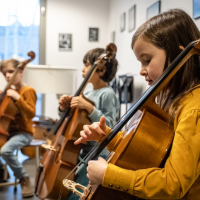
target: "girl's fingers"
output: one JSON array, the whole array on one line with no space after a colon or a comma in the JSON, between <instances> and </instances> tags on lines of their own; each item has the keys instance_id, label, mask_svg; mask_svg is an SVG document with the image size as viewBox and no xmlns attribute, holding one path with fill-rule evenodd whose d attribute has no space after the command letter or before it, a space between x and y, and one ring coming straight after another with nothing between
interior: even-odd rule
<instances>
[{"instance_id":1,"label":"girl's fingers","mask_svg":"<svg viewBox=\"0 0 200 200\"><path fill-rule=\"evenodd\" d=\"M100 119L100 123L99 121L100 125L100 126L103 130L104 132L106 128L106 125L105 116L102 116Z\"/></svg>"},{"instance_id":2,"label":"girl's fingers","mask_svg":"<svg viewBox=\"0 0 200 200\"><path fill-rule=\"evenodd\" d=\"M69 103L69 101L65 99L61 100L66 103Z\"/></svg>"},{"instance_id":3,"label":"girl's fingers","mask_svg":"<svg viewBox=\"0 0 200 200\"><path fill-rule=\"evenodd\" d=\"M78 99L78 97L73 97L71 101L77 101Z\"/></svg>"},{"instance_id":4,"label":"girl's fingers","mask_svg":"<svg viewBox=\"0 0 200 200\"><path fill-rule=\"evenodd\" d=\"M83 142L83 138L81 137L75 141L74 144L77 145Z\"/></svg>"},{"instance_id":5,"label":"girl's fingers","mask_svg":"<svg viewBox=\"0 0 200 200\"><path fill-rule=\"evenodd\" d=\"M99 123L97 123L93 124L93 128L92 126L93 130L94 130L100 135L101 135L105 136L105 132L101 129Z\"/></svg>"},{"instance_id":6,"label":"girl's fingers","mask_svg":"<svg viewBox=\"0 0 200 200\"><path fill-rule=\"evenodd\" d=\"M84 125L83 128L84 132L89 135L92 134L92 127L89 125Z\"/></svg>"},{"instance_id":7,"label":"girl's fingers","mask_svg":"<svg viewBox=\"0 0 200 200\"><path fill-rule=\"evenodd\" d=\"M79 105L77 103L73 103L71 102L70 106L71 108L76 107Z\"/></svg>"},{"instance_id":8,"label":"girl's fingers","mask_svg":"<svg viewBox=\"0 0 200 200\"><path fill-rule=\"evenodd\" d=\"M80 134L82 138L87 139L87 136L84 131L81 131Z\"/></svg>"}]
</instances>

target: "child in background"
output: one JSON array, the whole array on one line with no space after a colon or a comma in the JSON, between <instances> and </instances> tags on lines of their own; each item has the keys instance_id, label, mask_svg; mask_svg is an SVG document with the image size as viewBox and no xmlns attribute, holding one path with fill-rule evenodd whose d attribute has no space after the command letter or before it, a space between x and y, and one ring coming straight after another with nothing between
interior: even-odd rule
<instances>
[{"instance_id":1,"label":"child in background","mask_svg":"<svg viewBox=\"0 0 200 200\"><path fill-rule=\"evenodd\" d=\"M112 164L108 164L105 160L101 158L97 161L90 161L87 169L88 173L87 176L92 184L101 184L106 187L130 193L132 195L145 199L167 199L198 200L200 199L200 129L200 59L198 55L194 55L186 61L183 66L170 81L161 92L161 96L159 101L160 107L164 109L169 114L174 128L175 134L170 154L163 168L154 167L135 171L131 170L123 169ZM144 76L150 86L163 72L190 42L200 39L200 33L190 16L183 11L178 9L173 9L152 18L139 27L133 36L132 41L132 48L135 55L141 64L140 76ZM109 129L106 125L104 116L98 122L84 126L84 130L81 133L81 137L74 143L77 144L84 141L99 140L99 138L104 136L108 133ZM107 148L111 150L114 144L123 136L120 132L110 143Z\"/></svg>"},{"instance_id":2,"label":"child in background","mask_svg":"<svg viewBox=\"0 0 200 200\"><path fill-rule=\"evenodd\" d=\"M81 109L85 109L87 111L92 122L99 120L101 116L106 116L106 124L109 126L113 126L117 116L119 112L119 102L113 90L109 85L109 82L115 77L117 70L118 62L114 57L111 62L107 62L105 67L101 72L98 68L89 82L93 84L93 89L84 92L84 96L93 101L96 106L93 105L87 101L81 96L75 97L64 95L60 98L59 103L60 105L58 110L63 111L68 107L77 107ZM83 59L84 67L82 71L83 78L85 78L94 63L101 54L105 53L105 50L101 48L96 48L87 52Z\"/></svg>"},{"instance_id":3,"label":"child in background","mask_svg":"<svg viewBox=\"0 0 200 200\"><path fill-rule=\"evenodd\" d=\"M8 89L6 95L10 97L14 102L18 110L17 114L15 116L15 120L11 121L8 131L10 136L7 142L2 146L1 151L1 155L3 158L13 171L16 178L20 179L21 188L21 192L23 197L29 197L34 195L34 189L31 183L28 175L23 167L18 161L17 157L13 153L15 150L20 149L25 146L29 144L33 138L33 134L32 119L35 115L35 106L37 98L35 90L29 86L26 85L23 81L23 71L19 71L14 80L13 84L15 87L15 89ZM12 59L8 59L10 60L5 60L1 62L0 69L4 76L7 82L9 82L13 75L15 70L19 64L18 60Z\"/></svg>"},{"instance_id":4,"label":"child in background","mask_svg":"<svg viewBox=\"0 0 200 200\"><path fill-rule=\"evenodd\" d=\"M91 104L91 103L84 99L82 95L75 97L64 95L60 98L59 103L60 105L58 110L63 111L69 106L72 108L76 107L77 108L84 109L88 112L88 116L92 122L99 121L102 116L105 116L106 124L109 126L113 126L119 114L120 105L118 100L113 90L109 85L109 82L115 77L117 69L118 63L114 57L110 62L107 62L104 69L102 70L97 69L94 74L90 80L93 86L93 89L84 92L84 96L91 100L95 103L95 106ZM101 48L96 48L87 52L83 59L84 67L82 71L83 77L84 79L99 56L106 52ZM88 180L85 175L86 175L86 168L83 168L81 173L80 171L74 180L86 186L88 184ZM80 155L82 159L94 146L97 142L88 142L83 148ZM80 198L74 194L73 194L68 197L68 200L74 200ZM106 157L109 152L105 149L100 156Z\"/></svg>"}]
</instances>

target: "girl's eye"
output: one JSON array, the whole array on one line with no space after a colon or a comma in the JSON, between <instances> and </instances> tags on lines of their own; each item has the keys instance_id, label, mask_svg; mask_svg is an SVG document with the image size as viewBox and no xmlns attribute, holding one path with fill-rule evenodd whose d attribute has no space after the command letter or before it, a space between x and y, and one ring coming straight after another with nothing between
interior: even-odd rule
<instances>
[{"instance_id":1,"label":"girl's eye","mask_svg":"<svg viewBox=\"0 0 200 200\"><path fill-rule=\"evenodd\" d=\"M13 70L8 70L8 73L13 73L15 71Z\"/></svg>"},{"instance_id":2,"label":"girl's eye","mask_svg":"<svg viewBox=\"0 0 200 200\"><path fill-rule=\"evenodd\" d=\"M146 63L150 63L151 59L148 59L147 61L146 59Z\"/></svg>"}]
</instances>

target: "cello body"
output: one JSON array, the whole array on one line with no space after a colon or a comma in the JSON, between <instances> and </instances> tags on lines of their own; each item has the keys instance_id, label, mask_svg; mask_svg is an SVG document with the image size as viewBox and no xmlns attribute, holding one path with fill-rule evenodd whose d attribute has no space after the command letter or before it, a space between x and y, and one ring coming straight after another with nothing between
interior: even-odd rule
<instances>
[{"instance_id":1,"label":"cello body","mask_svg":"<svg viewBox=\"0 0 200 200\"><path fill-rule=\"evenodd\" d=\"M17 110L18 110L13 101L10 97L6 96L5 96L1 103L0 108L0 147L1 147L7 142L7 138L9 135L7 129L8 131L9 126L11 121L15 119L15 114L16 116Z\"/></svg>"},{"instance_id":2,"label":"cello body","mask_svg":"<svg viewBox=\"0 0 200 200\"><path fill-rule=\"evenodd\" d=\"M132 170L144 169L154 167L160 167L165 160L166 155L169 149L173 139L174 133L173 129L169 126L167 122L161 118L156 116L145 110L143 110L142 115L138 121L135 125L131 127L118 144L114 151L111 152L108 159L110 163L125 169ZM104 187L100 185L88 185L85 194L79 199L84 200L104 200L112 198L112 200L135 200L139 198L134 196L129 194L127 188L120 188L116 186L111 185L108 187ZM113 187L118 190L112 190Z\"/></svg>"},{"instance_id":3,"label":"cello body","mask_svg":"<svg viewBox=\"0 0 200 200\"><path fill-rule=\"evenodd\" d=\"M54 149L48 148L47 149L41 162L41 164L37 172L36 179L37 186L36 190L36 194L41 200L46 198L51 199L57 199L61 193L61 189L62 181L69 172L74 168L78 161L78 156L79 156L82 145L78 145L76 146L73 144L76 139L78 139L80 132L85 124L91 124L91 122L87 116L87 112L83 110L77 108L70 113L69 117L65 119L65 121L59 129L57 134L53 140L52 147L53 145ZM63 200L67 198L65 197L69 194L69 190L64 190L61 195ZM63 130L67 123L67 128L64 135L60 134ZM70 178L74 179L75 174Z\"/></svg>"}]
</instances>

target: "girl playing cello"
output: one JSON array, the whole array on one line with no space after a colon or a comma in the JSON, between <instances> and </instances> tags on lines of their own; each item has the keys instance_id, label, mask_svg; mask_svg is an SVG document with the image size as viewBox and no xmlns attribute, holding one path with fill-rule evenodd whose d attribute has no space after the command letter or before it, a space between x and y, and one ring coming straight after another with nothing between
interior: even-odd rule
<instances>
[{"instance_id":1,"label":"girl playing cello","mask_svg":"<svg viewBox=\"0 0 200 200\"><path fill-rule=\"evenodd\" d=\"M59 103L60 105L58 110L63 111L69 106L72 108L76 107L81 109L85 109L88 112L89 116L88 116L92 122L99 121L102 116L105 116L105 121L108 126L113 126L116 119L119 114L119 102L113 90L109 85L109 83L115 76L117 69L118 62L114 57L110 62L106 63L105 67L101 72L98 68L90 80L93 86L93 90L88 90L84 92L84 96L91 100L95 103L96 107L88 101L82 96L73 97L65 95L61 96ZM85 78L92 66L99 56L105 53L105 49L101 48L96 48L91 50L86 53L83 59L84 66L82 72L83 78ZM83 168L76 176L75 181L76 181L86 186L88 183L88 179L82 174L86 174L86 168ZM94 146L96 142L89 141L83 148L80 155L82 159ZM67 199L74 200L79 198L75 194L71 194ZM108 153L106 149L101 154L102 157L106 157Z\"/></svg>"},{"instance_id":2,"label":"girl playing cello","mask_svg":"<svg viewBox=\"0 0 200 200\"><path fill-rule=\"evenodd\" d=\"M103 159L99 157L98 161L89 161L87 170L88 172L87 176L92 184L101 184L106 187L130 193L132 195L146 199L180 199L189 200L200 199L200 194L199 190L200 184L200 119L200 61L199 56L194 56L189 59L164 88L158 98L158 104L170 115L170 121L174 127L175 134L170 154L165 163L164 167L155 167L144 169L140 169L135 171L124 169L108 163ZM133 36L131 45L134 53L141 64L141 69L140 74L144 76L149 85L152 85L154 82L189 43L200 38L200 33L190 16L183 11L178 9L173 9L152 18L139 27ZM91 125L85 125L80 138L74 143L77 144L83 141L90 141L95 140L97 141L108 133L109 129L105 123L105 118L101 117L100 122L96 122ZM109 151L120 139L123 133L119 133L107 147Z\"/></svg>"},{"instance_id":3,"label":"girl playing cello","mask_svg":"<svg viewBox=\"0 0 200 200\"><path fill-rule=\"evenodd\" d=\"M35 115L35 106L37 98L35 90L29 86L26 85L23 81L23 71L20 71L16 76L13 83L16 89L8 89L6 95L11 97L18 109L19 110L15 117L15 120L10 123L9 130L9 140L2 146L1 151L1 155L3 158L13 171L16 178L20 180L22 196L25 197L33 196L34 194L33 187L31 183L28 175L22 165L18 161L15 155L13 154L14 150L19 149L29 144L33 138L33 134L32 119ZM13 75L16 68L18 67L19 63L16 59L10 59L9 60L5 60L1 62L1 71L5 77L6 81L9 82Z\"/></svg>"}]
</instances>

